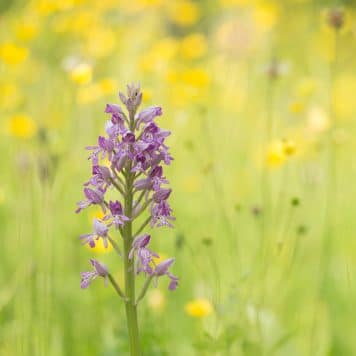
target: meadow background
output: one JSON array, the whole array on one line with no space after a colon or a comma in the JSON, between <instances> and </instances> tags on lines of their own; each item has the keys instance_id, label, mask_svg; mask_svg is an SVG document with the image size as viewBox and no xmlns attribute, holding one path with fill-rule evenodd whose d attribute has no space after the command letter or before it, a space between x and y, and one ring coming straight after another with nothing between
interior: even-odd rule
<instances>
[{"instance_id":1,"label":"meadow background","mask_svg":"<svg viewBox=\"0 0 356 356\"><path fill-rule=\"evenodd\" d=\"M100 247L93 251L80 245L77 236L90 231L92 218L100 213L94 208L76 216L75 203L82 199L82 184L90 176L90 167L84 147L95 143L108 117L104 114L105 103L118 103L118 93L130 81L140 81L144 94L144 106L162 105L164 114L159 120L162 127L173 131L168 141L175 159L166 172L173 189L171 200L176 218L175 228L156 230L153 234L154 249L166 256L177 256L173 271L182 280L176 292L170 293L163 279L156 290L152 288L138 311L144 355L356 355L355 327L356 273L355 206L356 24L356 5L355 1L169 0L0 0L0 237L0 356L128 355L127 335L123 305L110 286L105 289L100 280L84 291L79 288L79 272L87 269L89 258L96 256L107 264L118 279L122 280L122 266L112 251ZM330 24L330 11L341 11L342 24L338 30Z\"/></svg>"}]
</instances>

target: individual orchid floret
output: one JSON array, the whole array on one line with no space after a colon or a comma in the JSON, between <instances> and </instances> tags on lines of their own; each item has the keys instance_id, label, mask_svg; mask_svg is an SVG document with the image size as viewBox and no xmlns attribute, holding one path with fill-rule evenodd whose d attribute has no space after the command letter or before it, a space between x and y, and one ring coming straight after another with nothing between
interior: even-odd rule
<instances>
[{"instance_id":1,"label":"individual orchid floret","mask_svg":"<svg viewBox=\"0 0 356 356\"><path fill-rule=\"evenodd\" d=\"M154 146L158 148L159 146L163 144L164 140L170 135L170 131L165 130L161 130L155 123L152 122L145 126L145 127L142 133L142 139L146 144L149 143L153 144Z\"/></svg>"},{"instance_id":2,"label":"individual orchid floret","mask_svg":"<svg viewBox=\"0 0 356 356\"><path fill-rule=\"evenodd\" d=\"M109 204L109 209L111 213L112 219L112 223L108 224L111 226L112 224L118 229L125 224L125 222L129 221L129 219L128 217L124 215L123 210L121 203L117 200L115 201L110 201Z\"/></svg>"},{"instance_id":3,"label":"individual orchid floret","mask_svg":"<svg viewBox=\"0 0 356 356\"><path fill-rule=\"evenodd\" d=\"M97 164L99 158L102 159L106 157L110 160L111 160L113 153L114 148L115 146L113 140L109 138L107 140L104 136L99 136L98 139L98 145L96 146L87 146L86 149L92 151L94 151L90 154L89 159L93 160L93 164Z\"/></svg>"},{"instance_id":4,"label":"individual orchid floret","mask_svg":"<svg viewBox=\"0 0 356 356\"><path fill-rule=\"evenodd\" d=\"M132 247L128 256L132 260L135 252L137 257L137 273L143 272L147 274L152 274L153 271L151 266L153 263L153 257L160 257L154 252L153 252L146 247L149 244L151 237L149 234L143 234L143 235L136 237L133 242Z\"/></svg>"},{"instance_id":5,"label":"individual orchid floret","mask_svg":"<svg viewBox=\"0 0 356 356\"><path fill-rule=\"evenodd\" d=\"M107 104L105 109L105 113L109 113L112 114L112 118L111 120L113 124L122 123L123 123L126 118L126 117L122 110L120 106L115 104Z\"/></svg>"},{"instance_id":6,"label":"individual orchid floret","mask_svg":"<svg viewBox=\"0 0 356 356\"><path fill-rule=\"evenodd\" d=\"M162 108L157 106L152 106L142 111L137 115L137 120L139 126L142 123L150 123L155 117L163 115L162 114Z\"/></svg>"},{"instance_id":7,"label":"individual orchid floret","mask_svg":"<svg viewBox=\"0 0 356 356\"><path fill-rule=\"evenodd\" d=\"M111 166L113 170L120 171L123 169L128 161L129 157L125 154L119 154L115 156L111 162Z\"/></svg>"},{"instance_id":8,"label":"individual orchid floret","mask_svg":"<svg viewBox=\"0 0 356 356\"><path fill-rule=\"evenodd\" d=\"M132 244L132 247L129 254L129 259L132 259L135 251L144 248L149 244L151 237L149 234L144 234L135 238Z\"/></svg>"},{"instance_id":9,"label":"individual orchid floret","mask_svg":"<svg viewBox=\"0 0 356 356\"><path fill-rule=\"evenodd\" d=\"M94 270L93 271L81 272L81 288L86 289L95 278L99 276L104 278L105 282L105 286L107 284L108 276L108 271L105 265L101 264L98 260L90 259L90 262L94 268Z\"/></svg>"},{"instance_id":10,"label":"individual orchid floret","mask_svg":"<svg viewBox=\"0 0 356 356\"><path fill-rule=\"evenodd\" d=\"M87 199L79 202L77 203L78 209L77 207L76 213L77 213L91 205L100 205L105 213L106 210L104 202L104 193L101 191L88 188L84 188L84 193Z\"/></svg>"},{"instance_id":11,"label":"individual orchid floret","mask_svg":"<svg viewBox=\"0 0 356 356\"><path fill-rule=\"evenodd\" d=\"M88 243L91 248L94 248L96 244L95 245L95 240L97 240L102 237L104 247L107 248L108 246L108 233L109 229L107 225L101 222L97 219L94 219L93 226L93 228L94 232L89 234L84 234L79 237L83 241L83 245L84 244Z\"/></svg>"},{"instance_id":12,"label":"individual orchid floret","mask_svg":"<svg viewBox=\"0 0 356 356\"><path fill-rule=\"evenodd\" d=\"M172 210L170 206L166 200L163 200L158 203L153 203L151 209L152 220L151 221L151 227L157 226L158 227L164 226L173 227L173 226L170 222L170 221L174 221L175 219L171 214Z\"/></svg>"},{"instance_id":13,"label":"individual orchid floret","mask_svg":"<svg viewBox=\"0 0 356 356\"><path fill-rule=\"evenodd\" d=\"M134 154L133 145L135 142L135 136L132 132L128 131L122 136L122 140L121 142L118 146L118 150L117 157L130 159L134 159Z\"/></svg>"},{"instance_id":14,"label":"individual orchid floret","mask_svg":"<svg viewBox=\"0 0 356 356\"><path fill-rule=\"evenodd\" d=\"M166 275L170 278L169 290L175 290L178 285L179 278L175 276L169 272L169 269L174 262L175 262L175 258L171 258L166 260L159 263L156 267L153 273L155 277L155 284L157 287L158 279L158 278L162 276Z\"/></svg>"},{"instance_id":15,"label":"individual orchid floret","mask_svg":"<svg viewBox=\"0 0 356 356\"><path fill-rule=\"evenodd\" d=\"M92 172L93 176L91 178L88 182L84 184L86 186L91 185L98 188L102 191L106 191L106 190L111 183L111 173L108 167L98 165L94 165L92 168Z\"/></svg>"},{"instance_id":16,"label":"individual orchid floret","mask_svg":"<svg viewBox=\"0 0 356 356\"><path fill-rule=\"evenodd\" d=\"M160 203L160 202L168 199L172 191L171 189L165 189L161 188L154 193L152 198L155 203Z\"/></svg>"},{"instance_id":17,"label":"individual orchid floret","mask_svg":"<svg viewBox=\"0 0 356 356\"><path fill-rule=\"evenodd\" d=\"M135 158L135 164L133 168L132 167L131 172L136 172L145 173L146 170L149 166L150 157L146 157L148 156L142 150L142 152L137 154ZM136 147L137 149L137 144Z\"/></svg>"},{"instance_id":18,"label":"individual orchid floret","mask_svg":"<svg viewBox=\"0 0 356 356\"><path fill-rule=\"evenodd\" d=\"M134 186L137 190L152 189L155 191L159 190L161 185L164 184L168 184L169 182L163 175L163 171L162 166L156 166L156 167L152 169L147 178L140 179L135 182Z\"/></svg>"},{"instance_id":19,"label":"individual orchid floret","mask_svg":"<svg viewBox=\"0 0 356 356\"><path fill-rule=\"evenodd\" d=\"M151 188L152 186L152 180L149 178L138 179L134 184L134 186L138 191L142 190L146 190Z\"/></svg>"},{"instance_id":20,"label":"individual orchid floret","mask_svg":"<svg viewBox=\"0 0 356 356\"><path fill-rule=\"evenodd\" d=\"M163 170L162 166L155 166L152 170L149 175L149 177L152 181L152 187L155 191L159 190L160 186L163 184L168 184L169 182L163 175Z\"/></svg>"}]
</instances>

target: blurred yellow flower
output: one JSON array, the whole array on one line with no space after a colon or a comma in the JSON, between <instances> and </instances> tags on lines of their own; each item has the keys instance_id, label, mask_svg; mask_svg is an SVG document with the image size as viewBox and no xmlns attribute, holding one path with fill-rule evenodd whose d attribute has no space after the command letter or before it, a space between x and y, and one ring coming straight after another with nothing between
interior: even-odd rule
<instances>
[{"instance_id":1,"label":"blurred yellow flower","mask_svg":"<svg viewBox=\"0 0 356 356\"><path fill-rule=\"evenodd\" d=\"M80 63L70 69L69 74L71 80L76 83L80 85L82 85L90 83L92 79L92 74L93 70L91 65L87 63Z\"/></svg>"},{"instance_id":2,"label":"blurred yellow flower","mask_svg":"<svg viewBox=\"0 0 356 356\"><path fill-rule=\"evenodd\" d=\"M154 268L160 263L163 262L163 261L168 259L167 255L159 253L158 252L158 257L154 256L153 257L151 262L150 263L151 268L155 269Z\"/></svg>"},{"instance_id":3,"label":"blurred yellow flower","mask_svg":"<svg viewBox=\"0 0 356 356\"><path fill-rule=\"evenodd\" d=\"M289 104L289 109L292 113L296 114L300 114L301 113L305 110L305 104L299 101L294 101Z\"/></svg>"},{"instance_id":4,"label":"blurred yellow flower","mask_svg":"<svg viewBox=\"0 0 356 356\"><path fill-rule=\"evenodd\" d=\"M162 291L161 291L157 288L152 290L147 294L147 303L149 308L153 310L158 312L164 309L166 301L165 296Z\"/></svg>"},{"instance_id":5,"label":"blurred yellow flower","mask_svg":"<svg viewBox=\"0 0 356 356\"><path fill-rule=\"evenodd\" d=\"M155 265L156 265L163 261L167 259L167 256L164 254L158 253L159 257L153 257L153 261Z\"/></svg>"},{"instance_id":6,"label":"blurred yellow flower","mask_svg":"<svg viewBox=\"0 0 356 356\"><path fill-rule=\"evenodd\" d=\"M336 79L335 84L332 91L333 101L333 107L336 112L338 116L345 117L353 117L356 111L356 102L355 98L356 88L356 76L349 74L343 74Z\"/></svg>"},{"instance_id":7,"label":"blurred yellow flower","mask_svg":"<svg viewBox=\"0 0 356 356\"><path fill-rule=\"evenodd\" d=\"M25 41L29 41L33 39L37 34L39 29L38 24L34 21L25 20L20 22L15 25L15 29L16 37L20 40Z\"/></svg>"},{"instance_id":8,"label":"blurred yellow flower","mask_svg":"<svg viewBox=\"0 0 356 356\"><path fill-rule=\"evenodd\" d=\"M63 11L72 9L76 6L82 4L84 4L86 0L35 0L31 2L32 7L32 10L36 13L42 16L48 16L54 13L55 12Z\"/></svg>"},{"instance_id":9,"label":"blurred yellow flower","mask_svg":"<svg viewBox=\"0 0 356 356\"><path fill-rule=\"evenodd\" d=\"M102 210L101 208L97 208L99 209L89 211L88 218L88 219L91 225L93 222L93 221L95 218L101 220L105 215Z\"/></svg>"},{"instance_id":10,"label":"blurred yellow flower","mask_svg":"<svg viewBox=\"0 0 356 356\"><path fill-rule=\"evenodd\" d=\"M194 33L196 34L191 34L182 39L181 46L181 50L183 57L187 58L188 59L193 59L198 58L206 54L207 50L207 43L206 39L204 35L199 33Z\"/></svg>"},{"instance_id":11,"label":"blurred yellow flower","mask_svg":"<svg viewBox=\"0 0 356 356\"><path fill-rule=\"evenodd\" d=\"M21 94L18 87L13 83L9 82L4 82L6 83L0 83L0 94L1 92L0 101L1 107L4 109L10 109L14 107L18 104L21 99Z\"/></svg>"},{"instance_id":12,"label":"blurred yellow flower","mask_svg":"<svg viewBox=\"0 0 356 356\"><path fill-rule=\"evenodd\" d=\"M185 0L175 0L170 2L168 10L168 15L171 21L181 26L189 26L197 22L199 18L200 14L199 6L191 1Z\"/></svg>"},{"instance_id":13,"label":"blurred yellow flower","mask_svg":"<svg viewBox=\"0 0 356 356\"><path fill-rule=\"evenodd\" d=\"M98 254L101 254L110 252L113 250L113 246L109 243L107 248L106 249L103 243L103 239L100 238L99 240L95 240L96 246L92 249L87 243L86 245L90 250ZM91 225L92 225L93 221L95 218L101 220L105 215L102 210L103 209L97 208L99 209L89 211L88 215L88 219Z\"/></svg>"},{"instance_id":14,"label":"blurred yellow flower","mask_svg":"<svg viewBox=\"0 0 356 356\"><path fill-rule=\"evenodd\" d=\"M152 98L152 91L147 89L143 89L145 90L142 90L143 96L143 103L145 103L149 102Z\"/></svg>"},{"instance_id":15,"label":"blurred yellow flower","mask_svg":"<svg viewBox=\"0 0 356 356\"><path fill-rule=\"evenodd\" d=\"M32 4L34 12L37 13L42 16L47 16L56 11L57 11L58 7L58 3L56 1L52 0L34 0Z\"/></svg>"},{"instance_id":16,"label":"blurred yellow flower","mask_svg":"<svg viewBox=\"0 0 356 356\"><path fill-rule=\"evenodd\" d=\"M104 96L105 95L110 95L116 92L117 84L115 80L108 78L105 79L101 79L98 84Z\"/></svg>"},{"instance_id":17,"label":"blurred yellow flower","mask_svg":"<svg viewBox=\"0 0 356 356\"><path fill-rule=\"evenodd\" d=\"M204 69L198 68L194 68L196 69L189 69L185 71L181 74L181 78L185 83L197 88L200 88L205 87L209 85L210 79L209 74Z\"/></svg>"},{"instance_id":18,"label":"blurred yellow flower","mask_svg":"<svg viewBox=\"0 0 356 356\"><path fill-rule=\"evenodd\" d=\"M36 124L32 118L25 114L17 114L10 118L8 124L9 134L16 137L25 139L33 137L37 130L37 128Z\"/></svg>"},{"instance_id":19,"label":"blurred yellow flower","mask_svg":"<svg viewBox=\"0 0 356 356\"><path fill-rule=\"evenodd\" d=\"M162 57L166 59L170 59L174 57L176 55L178 48L178 44L177 40L171 37L166 37L156 42L154 46L152 48L150 52L156 56L158 57Z\"/></svg>"},{"instance_id":20,"label":"blurred yellow flower","mask_svg":"<svg viewBox=\"0 0 356 356\"><path fill-rule=\"evenodd\" d=\"M284 151L284 152L287 156L291 156L295 154L296 152L296 145L294 141L289 139L285 139L283 140L282 140Z\"/></svg>"},{"instance_id":21,"label":"blurred yellow flower","mask_svg":"<svg viewBox=\"0 0 356 356\"><path fill-rule=\"evenodd\" d=\"M81 34L85 36L89 35L92 35L94 31L98 28L98 17L88 9L87 9L76 12L70 17L66 17L67 21L68 30L74 33Z\"/></svg>"},{"instance_id":22,"label":"blurred yellow flower","mask_svg":"<svg viewBox=\"0 0 356 356\"><path fill-rule=\"evenodd\" d=\"M210 301L206 299L195 299L185 305L185 310L188 315L197 318L201 318L205 317L209 315L213 312L213 307Z\"/></svg>"},{"instance_id":23,"label":"blurred yellow flower","mask_svg":"<svg viewBox=\"0 0 356 356\"><path fill-rule=\"evenodd\" d=\"M141 8L141 9L148 8L152 8L160 6L164 3L164 0L138 0L137 2Z\"/></svg>"},{"instance_id":24,"label":"blurred yellow flower","mask_svg":"<svg viewBox=\"0 0 356 356\"><path fill-rule=\"evenodd\" d=\"M12 43L5 43L1 45L0 46L0 58L7 64L11 65L15 65L20 63L24 61L28 56L28 49L24 47L18 46Z\"/></svg>"},{"instance_id":25,"label":"blurred yellow flower","mask_svg":"<svg viewBox=\"0 0 356 356\"><path fill-rule=\"evenodd\" d=\"M107 0L103 1L96 1L91 5L94 11L98 13L99 13L110 10L116 10L119 8L117 0ZM121 4L126 3L124 2L129 0L120 0L120 7L120 9L122 5ZM86 0L81 0L84 1L88 1Z\"/></svg>"},{"instance_id":26,"label":"blurred yellow flower","mask_svg":"<svg viewBox=\"0 0 356 356\"><path fill-rule=\"evenodd\" d=\"M278 167L282 165L286 160L286 155L285 148L283 142L284 141L279 140L271 143L268 147L267 151L266 162L269 167Z\"/></svg>"},{"instance_id":27,"label":"blurred yellow flower","mask_svg":"<svg viewBox=\"0 0 356 356\"><path fill-rule=\"evenodd\" d=\"M62 10L68 10L72 9L76 6L83 4L84 4L88 1L86 0L55 0L58 10L64 11Z\"/></svg>"},{"instance_id":28,"label":"blurred yellow flower","mask_svg":"<svg viewBox=\"0 0 356 356\"><path fill-rule=\"evenodd\" d=\"M103 254L111 252L113 249L113 247L109 241L108 246L109 247L105 248L102 237L97 240L95 240L95 247L93 248L90 247L89 244L86 244L87 248L91 251L97 254Z\"/></svg>"},{"instance_id":29,"label":"blurred yellow flower","mask_svg":"<svg viewBox=\"0 0 356 356\"><path fill-rule=\"evenodd\" d=\"M262 4L257 4L254 10L253 14L253 18L256 24L263 30L268 30L273 27L276 23L278 19L279 13L279 9L276 4L270 3L260 3Z\"/></svg>"},{"instance_id":30,"label":"blurred yellow flower","mask_svg":"<svg viewBox=\"0 0 356 356\"><path fill-rule=\"evenodd\" d=\"M252 0L220 0L221 5L224 7L229 7L238 5L241 6L247 5L251 5Z\"/></svg>"},{"instance_id":31,"label":"blurred yellow flower","mask_svg":"<svg viewBox=\"0 0 356 356\"><path fill-rule=\"evenodd\" d=\"M97 82L79 88L77 95L77 100L79 104L88 104L94 102L98 100L104 96L111 95L115 92L117 86L115 81L109 78L104 78Z\"/></svg>"},{"instance_id":32,"label":"blurred yellow flower","mask_svg":"<svg viewBox=\"0 0 356 356\"><path fill-rule=\"evenodd\" d=\"M138 0L134 1L130 0L121 0L120 3L120 7L125 10L129 12L136 12L141 11L148 8L155 8L160 6L164 4L164 0Z\"/></svg>"}]
</instances>

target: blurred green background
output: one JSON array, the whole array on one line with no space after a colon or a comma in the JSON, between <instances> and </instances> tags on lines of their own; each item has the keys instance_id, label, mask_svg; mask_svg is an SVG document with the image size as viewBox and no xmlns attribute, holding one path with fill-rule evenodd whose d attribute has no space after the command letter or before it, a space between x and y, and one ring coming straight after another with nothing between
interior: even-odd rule
<instances>
[{"instance_id":1,"label":"blurred green background","mask_svg":"<svg viewBox=\"0 0 356 356\"><path fill-rule=\"evenodd\" d=\"M99 247L94 251L80 245L77 236L90 231L92 218L100 213L94 208L75 216L75 203L82 199L82 184L91 175L85 146L94 144L107 118L103 112L106 104L118 102L117 94L130 81L140 81L144 94L144 105L162 105L165 114L159 121L162 127L172 131L169 143L175 159L166 172L173 189L172 202L176 218L175 229L158 229L152 233L154 248L166 257L176 256L173 273L181 277L181 285L175 293L169 292L163 279L157 289L152 288L139 311L142 342L145 355L356 355L355 328L356 273L355 207L356 24L356 5L354 1L164 0L1 0L0 5L0 146L1 158L0 181L0 356L106 355L128 355L127 335L123 306L111 287L104 288L100 279L84 292L79 287L79 272L87 270L89 258L95 256L107 264L118 280L122 280L122 266L113 252Z\"/></svg>"}]
</instances>

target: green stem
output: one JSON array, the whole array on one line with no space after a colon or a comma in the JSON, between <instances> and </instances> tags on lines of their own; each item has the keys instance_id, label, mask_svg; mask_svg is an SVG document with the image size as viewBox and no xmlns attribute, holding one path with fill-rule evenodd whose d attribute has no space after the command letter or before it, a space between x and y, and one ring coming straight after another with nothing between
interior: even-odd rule
<instances>
[{"instance_id":1,"label":"green stem","mask_svg":"<svg viewBox=\"0 0 356 356\"><path fill-rule=\"evenodd\" d=\"M134 173L131 172L132 164L130 163L125 175L126 190L124 211L126 216L131 220L126 222L123 229L124 245L124 260L125 282L125 292L127 300L125 304L127 323L129 337L130 351L131 356L141 356L139 337L139 334L137 316L137 310L135 298L135 277L134 258L129 259L129 253L131 249L133 239L132 230L133 191ZM133 127L133 113L130 117L130 123Z\"/></svg>"}]
</instances>

